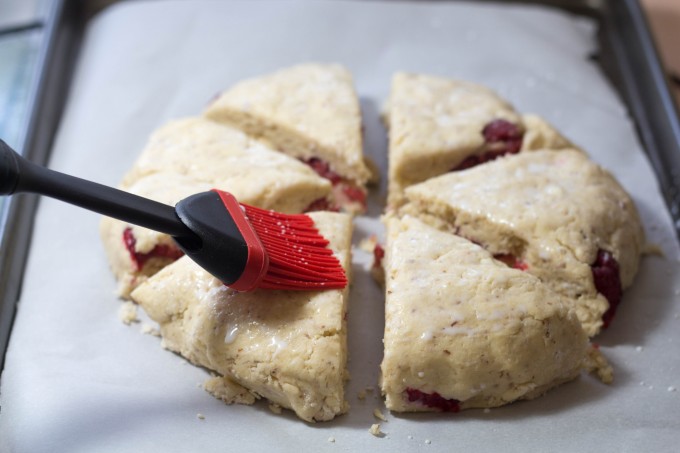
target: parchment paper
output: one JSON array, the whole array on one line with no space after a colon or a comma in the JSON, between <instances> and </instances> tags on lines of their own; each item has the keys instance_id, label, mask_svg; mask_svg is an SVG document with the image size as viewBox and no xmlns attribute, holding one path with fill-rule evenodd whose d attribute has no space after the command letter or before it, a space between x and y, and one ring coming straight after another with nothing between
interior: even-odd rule
<instances>
[{"instance_id":1,"label":"parchment paper","mask_svg":"<svg viewBox=\"0 0 680 453\"><path fill-rule=\"evenodd\" d=\"M214 94L240 79L304 61L340 62L353 72L365 115L367 152L385 169L387 140L377 115L388 93L391 73L400 70L437 74L486 84L511 101L519 111L540 113L616 175L633 196L643 217L649 240L662 248L666 257L646 256L634 287L628 291L612 327L596 339L616 370L615 383L608 387L587 376L552 391L539 399L489 411L473 410L455 414L391 415L381 424L386 436L380 439L368 433L376 406L384 410L376 391L360 402L356 394L367 386L376 386L382 353L383 295L364 270L371 258L356 249L349 317L350 380L346 393L352 410L334 421L310 426L286 411L276 416L262 403L252 406L226 406L199 388L208 373L159 348L159 338L140 334L140 323L125 327L116 316L120 305L98 236L98 216L50 199L41 200L21 300L1 380L0 450L22 452L78 452L161 451L165 452L280 451L674 451L680 433L680 343L678 246L653 174L634 133L634 127L619 97L587 56L594 48L594 24L558 11L539 7L461 3L322 1L296 2L263 1L243 2L155 1L122 3L102 12L89 26L51 161L52 168L115 186L144 145L151 131L169 119L198 114ZM372 198L370 215L356 219L355 243L380 229L378 220L385 185Z\"/></svg>"}]
</instances>

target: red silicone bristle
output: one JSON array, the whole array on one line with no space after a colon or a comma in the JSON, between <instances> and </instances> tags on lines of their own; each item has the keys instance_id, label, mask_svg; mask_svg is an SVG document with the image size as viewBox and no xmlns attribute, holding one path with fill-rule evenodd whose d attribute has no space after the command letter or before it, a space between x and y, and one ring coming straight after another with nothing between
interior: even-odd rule
<instances>
[{"instance_id":1,"label":"red silicone bristle","mask_svg":"<svg viewBox=\"0 0 680 453\"><path fill-rule=\"evenodd\" d=\"M283 214L246 205L242 205L249 221L262 243L269 257L269 268L258 287L265 289L298 290L341 289L347 285L346 275L339 261L327 246L329 242L317 230L311 217L304 214Z\"/></svg>"}]
</instances>

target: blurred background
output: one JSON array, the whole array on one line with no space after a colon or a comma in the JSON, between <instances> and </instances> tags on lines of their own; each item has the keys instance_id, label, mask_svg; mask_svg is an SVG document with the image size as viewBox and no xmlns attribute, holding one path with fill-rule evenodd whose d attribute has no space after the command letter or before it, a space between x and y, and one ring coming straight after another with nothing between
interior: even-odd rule
<instances>
[{"instance_id":1,"label":"blurred background","mask_svg":"<svg viewBox=\"0 0 680 453\"><path fill-rule=\"evenodd\" d=\"M658 47L664 63L671 78L676 101L680 107L680 45L680 5L680 1L676 0L643 0L642 4L647 15L651 27L656 39Z\"/></svg>"}]
</instances>

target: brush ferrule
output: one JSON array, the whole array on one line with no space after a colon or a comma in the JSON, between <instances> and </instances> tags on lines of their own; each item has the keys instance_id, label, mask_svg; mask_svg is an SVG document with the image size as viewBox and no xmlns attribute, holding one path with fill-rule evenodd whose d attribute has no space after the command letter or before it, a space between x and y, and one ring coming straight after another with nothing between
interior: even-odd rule
<instances>
[{"instance_id":1,"label":"brush ferrule","mask_svg":"<svg viewBox=\"0 0 680 453\"><path fill-rule=\"evenodd\" d=\"M245 211L235 198L234 196L229 193L213 189L219 196L222 202L234 221L247 245L248 255L244 271L238 279L227 286L238 291L249 291L256 288L262 279L266 274L269 267L269 261L268 256L260 239L245 215Z\"/></svg>"}]
</instances>

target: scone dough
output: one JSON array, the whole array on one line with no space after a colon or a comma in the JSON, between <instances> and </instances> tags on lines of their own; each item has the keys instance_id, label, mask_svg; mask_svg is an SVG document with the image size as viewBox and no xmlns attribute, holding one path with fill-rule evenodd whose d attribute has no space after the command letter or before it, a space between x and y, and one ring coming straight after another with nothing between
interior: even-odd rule
<instances>
[{"instance_id":1,"label":"scone dough","mask_svg":"<svg viewBox=\"0 0 680 453\"><path fill-rule=\"evenodd\" d=\"M640 219L632 200L612 175L590 160L579 150L537 151L504 158L465 171L449 173L408 188L406 194L410 203L403 207L403 212L410 212L482 245L494 254L514 257L526 267L526 271L538 277L554 290L570 299L585 330L591 336L599 332L603 323L602 317L610 307L609 301L596 289L592 267L602 252L610 254L618 264L621 289L629 288L637 271L644 238Z\"/></svg>"},{"instance_id":2,"label":"scone dough","mask_svg":"<svg viewBox=\"0 0 680 453\"><path fill-rule=\"evenodd\" d=\"M307 63L283 69L271 74L242 81L221 94L205 111L205 116L218 122L235 126L250 135L270 142L274 148L304 161L319 159L329 166L329 170L365 194L365 184L373 177L363 157L360 107L350 72L338 64L319 64ZM351 191L334 191L337 201L341 204L351 203Z\"/></svg>"},{"instance_id":3,"label":"scone dough","mask_svg":"<svg viewBox=\"0 0 680 453\"><path fill-rule=\"evenodd\" d=\"M577 150L578 148L558 131L556 128L540 116L532 114L526 114L521 116L525 128L525 132L523 137L521 151L544 150L551 150L570 149Z\"/></svg>"},{"instance_id":4,"label":"scone dough","mask_svg":"<svg viewBox=\"0 0 680 453\"><path fill-rule=\"evenodd\" d=\"M329 420L346 411L348 406L344 398L344 383L346 375L346 324L345 317L348 289L317 292L260 290L244 293L234 291L224 286L190 260L185 257L166 267L137 288L131 296L160 327L164 347L179 353L193 363L215 371L231 382L217 386L230 390L217 392L227 401L233 396L250 394L263 397L282 407L292 409L301 418L307 421ZM350 273L351 219L347 214L319 212L310 214L320 233L330 241L330 245L346 271ZM253 402L241 397L234 402ZM249 391L238 391L239 386Z\"/></svg>"},{"instance_id":5,"label":"scone dough","mask_svg":"<svg viewBox=\"0 0 680 453\"><path fill-rule=\"evenodd\" d=\"M129 299L130 291L149 277L179 257L181 253L171 237L165 234L108 217L103 217L100 223L100 235L109 261L110 267L117 281L117 293L122 298ZM169 173L156 173L142 178L132 185L127 187L126 191L169 205L175 205L178 201L191 195L212 189L209 184L198 182L188 176ZM155 253L159 250L170 251L169 257L162 253ZM125 241L133 240L134 244Z\"/></svg>"},{"instance_id":6,"label":"scone dough","mask_svg":"<svg viewBox=\"0 0 680 453\"><path fill-rule=\"evenodd\" d=\"M242 132L203 118L186 118L168 123L154 133L132 169L124 178L121 189L167 204L173 205L187 196L215 188L231 192L240 202L281 212L292 213L302 212L318 200L325 200L330 196L331 184L307 166L297 160L271 149L247 136ZM154 256L154 250L175 248L170 236L109 218L103 218L100 231L112 269L118 280L118 293L126 299L135 286L177 257ZM123 237L125 229L130 229L134 242L134 253L152 255L141 266L133 260Z\"/></svg>"},{"instance_id":7,"label":"scone dough","mask_svg":"<svg viewBox=\"0 0 680 453\"><path fill-rule=\"evenodd\" d=\"M391 92L384 118L389 131L389 180L388 205L393 208L397 207L404 201L403 190L408 186L456 169L461 166L473 166L468 160L478 158L485 161L505 152L512 153L542 149L576 148L551 125L541 117L532 114L519 116L510 104L488 88L470 83L428 75L398 72L393 76ZM485 134L486 128L499 121L504 122L506 128L514 129L513 143L488 141L494 133Z\"/></svg>"},{"instance_id":8,"label":"scone dough","mask_svg":"<svg viewBox=\"0 0 680 453\"><path fill-rule=\"evenodd\" d=\"M587 338L579 322L562 297L553 292L536 277L498 262L485 249L462 238L439 230L407 215L400 219L392 217L387 219L387 242L385 259L386 287L386 319L381 384L388 409L395 411L455 411L468 408L500 406L519 399L532 399L553 387L576 377L584 366L588 348Z\"/></svg>"},{"instance_id":9,"label":"scone dough","mask_svg":"<svg viewBox=\"0 0 680 453\"><path fill-rule=\"evenodd\" d=\"M240 202L288 213L298 213L303 211L313 202L330 194L330 185L306 165L279 152L235 129L200 117L191 117L169 122L154 132L131 170L124 178L121 187L126 190L140 179L153 174L181 175L232 193Z\"/></svg>"},{"instance_id":10,"label":"scone dough","mask_svg":"<svg viewBox=\"0 0 680 453\"><path fill-rule=\"evenodd\" d=\"M495 120L504 120L515 125L523 133L523 128L520 117L509 104L487 88L475 84L428 75L398 72L393 77L388 110L389 138L389 166L388 177L390 205L398 205L405 187L452 170L469 156L485 152L485 139L482 132L487 125Z\"/></svg>"}]
</instances>

